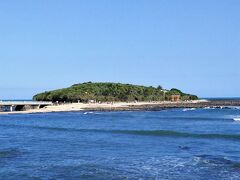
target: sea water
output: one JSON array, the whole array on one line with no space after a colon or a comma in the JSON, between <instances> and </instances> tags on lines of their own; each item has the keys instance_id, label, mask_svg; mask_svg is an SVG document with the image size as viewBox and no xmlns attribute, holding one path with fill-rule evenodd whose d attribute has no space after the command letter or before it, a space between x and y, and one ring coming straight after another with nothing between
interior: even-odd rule
<instances>
[{"instance_id":1,"label":"sea water","mask_svg":"<svg viewBox=\"0 0 240 180\"><path fill-rule=\"evenodd\" d=\"M0 115L0 179L121 179L233 179L240 179L240 120L240 109L232 107L228 109L172 109L156 111L114 112L72 112L10 115Z\"/></svg>"}]
</instances>

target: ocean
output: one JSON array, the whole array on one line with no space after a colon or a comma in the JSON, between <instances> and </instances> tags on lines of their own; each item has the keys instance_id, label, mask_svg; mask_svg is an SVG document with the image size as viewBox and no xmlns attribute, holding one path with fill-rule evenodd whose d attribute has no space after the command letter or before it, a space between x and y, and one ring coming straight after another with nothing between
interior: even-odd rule
<instances>
[{"instance_id":1,"label":"ocean","mask_svg":"<svg viewBox=\"0 0 240 180\"><path fill-rule=\"evenodd\" d=\"M233 107L228 109L168 109L159 111L91 112L71 112L31 114L0 115L0 179L98 179L155 179L182 179L186 180L191 179L240 179L240 108Z\"/></svg>"}]
</instances>

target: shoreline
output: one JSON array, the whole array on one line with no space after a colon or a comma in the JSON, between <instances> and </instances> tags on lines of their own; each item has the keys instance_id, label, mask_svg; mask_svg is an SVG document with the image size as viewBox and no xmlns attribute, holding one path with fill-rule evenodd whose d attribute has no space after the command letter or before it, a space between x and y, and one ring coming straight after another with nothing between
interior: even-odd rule
<instances>
[{"instance_id":1,"label":"shoreline","mask_svg":"<svg viewBox=\"0 0 240 180\"><path fill-rule=\"evenodd\" d=\"M94 103L72 103L59 105L55 105L47 106L43 108L39 109L31 109L24 111L2 112L0 112L0 115L9 114L24 114L41 113L62 112L67 112L88 111L142 111L140 110L150 111L166 109L175 108L201 108L212 107L233 106L240 106L240 100L231 101L221 100L212 101L202 100L195 100L193 101L186 101L172 102L168 101L154 102L126 102L104 103L100 103L102 104Z\"/></svg>"}]
</instances>

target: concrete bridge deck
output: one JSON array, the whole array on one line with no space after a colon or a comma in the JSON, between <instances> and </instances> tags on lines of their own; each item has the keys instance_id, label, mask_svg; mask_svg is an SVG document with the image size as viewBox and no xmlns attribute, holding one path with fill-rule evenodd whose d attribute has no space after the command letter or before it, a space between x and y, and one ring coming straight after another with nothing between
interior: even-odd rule
<instances>
[{"instance_id":1,"label":"concrete bridge deck","mask_svg":"<svg viewBox=\"0 0 240 180\"><path fill-rule=\"evenodd\" d=\"M50 102L48 102L38 101L40 102L36 101L0 101L0 106L15 105L51 105L54 103Z\"/></svg>"},{"instance_id":2,"label":"concrete bridge deck","mask_svg":"<svg viewBox=\"0 0 240 180\"><path fill-rule=\"evenodd\" d=\"M30 109L39 109L53 104L52 102L30 101L0 101L0 111L20 111Z\"/></svg>"}]
</instances>

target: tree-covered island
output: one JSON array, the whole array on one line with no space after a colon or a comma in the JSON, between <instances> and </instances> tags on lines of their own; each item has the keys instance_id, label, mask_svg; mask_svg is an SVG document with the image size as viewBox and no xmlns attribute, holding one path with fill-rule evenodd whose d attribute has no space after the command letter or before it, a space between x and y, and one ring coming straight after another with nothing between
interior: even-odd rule
<instances>
[{"instance_id":1,"label":"tree-covered island","mask_svg":"<svg viewBox=\"0 0 240 180\"><path fill-rule=\"evenodd\" d=\"M66 102L88 102L91 100L98 102L120 102L143 101L158 101L171 100L173 95L177 95L182 100L196 100L199 98L195 95L187 94L177 89L165 90L160 86L156 87L149 87L129 84L113 83L99 83L85 82L87 83L76 84L70 87L46 92L38 94L33 97L33 100L39 101Z\"/></svg>"}]
</instances>

